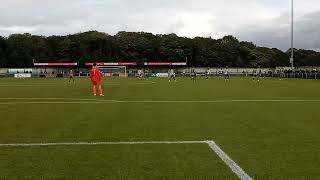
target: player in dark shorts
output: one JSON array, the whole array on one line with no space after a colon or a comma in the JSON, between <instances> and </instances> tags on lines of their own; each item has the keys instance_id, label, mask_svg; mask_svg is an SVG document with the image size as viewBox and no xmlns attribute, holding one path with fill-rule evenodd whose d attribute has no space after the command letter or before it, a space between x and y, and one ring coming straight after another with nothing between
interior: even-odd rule
<instances>
[{"instance_id":1,"label":"player in dark shorts","mask_svg":"<svg viewBox=\"0 0 320 180\"><path fill-rule=\"evenodd\" d=\"M75 83L74 74L72 68L69 72L69 84L72 80L74 84Z\"/></svg>"},{"instance_id":2,"label":"player in dark shorts","mask_svg":"<svg viewBox=\"0 0 320 180\"><path fill-rule=\"evenodd\" d=\"M255 81L259 82L259 74L257 70L253 70L253 81L257 80Z\"/></svg>"},{"instance_id":3,"label":"player in dark shorts","mask_svg":"<svg viewBox=\"0 0 320 180\"><path fill-rule=\"evenodd\" d=\"M205 75L206 80L210 79L209 78L210 73L209 70L206 70Z\"/></svg>"},{"instance_id":4,"label":"player in dark shorts","mask_svg":"<svg viewBox=\"0 0 320 180\"><path fill-rule=\"evenodd\" d=\"M140 69L138 71L138 77L140 80L143 76L143 71L144 70Z\"/></svg>"},{"instance_id":5,"label":"player in dark shorts","mask_svg":"<svg viewBox=\"0 0 320 180\"><path fill-rule=\"evenodd\" d=\"M230 75L227 69L226 69L224 73L225 77L225 79L227 82L230 78Z\"/></svg>"},{"instance_id":6,"label":"player in dark shorts","mask_svg":"<svg viewBox=\"0 0 320 180\"><path fill-rule=\"evenodd\" d=\"M168 73L169 77L169 82L171 82L172 78L176 83L176 77L175 73L173 69L171 69L171 71L170 69Z\"/></svg>"},{"instance_id":7,"label":"player in dark shorts","mask_svg":"<svg viewBox=\"0 0 320 180\"><path fill-rule=\"evenodd\" d=\"M197 74L195 70L196 69L192 69L191 72L191 78L195 83Z\"/></svg>"}]
</instances>

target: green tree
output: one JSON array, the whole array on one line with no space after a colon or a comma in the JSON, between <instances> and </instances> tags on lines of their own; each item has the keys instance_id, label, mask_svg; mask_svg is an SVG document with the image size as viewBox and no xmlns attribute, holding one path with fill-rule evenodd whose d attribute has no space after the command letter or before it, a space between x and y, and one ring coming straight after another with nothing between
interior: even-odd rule
<instances>
[{"instance_id":1,"label":"green tree","mask_svg":"<svg viewBox=\"0 0 320 180\"><path fill-rule=\"evenodd\" d=\"M219 67L266 67L289 66L290 49L286 53L274 48L258 47L251 42L240 42L236 37L230 36L226 36L221 39L216 39L199 37L193 38L180 37L175 34L164 34L156 35L144 32L126 32L122 31L113 36L102 32L93 31L86 32L63 36L51 36L47 37L28 34L14 34L6 38L0 36L0 64L3 66L15 67L32 66L32 60L34 57L37 62L58 61L77 61L79 65L84 66L84 61L135 61L140 65L147 61L155 61L162 62L167 61L178 62L188 60L188 66ZM318 52L309 50L295 49L295 66L312 66L320 65L320 53Z\"/></svg>"}]
</instances>

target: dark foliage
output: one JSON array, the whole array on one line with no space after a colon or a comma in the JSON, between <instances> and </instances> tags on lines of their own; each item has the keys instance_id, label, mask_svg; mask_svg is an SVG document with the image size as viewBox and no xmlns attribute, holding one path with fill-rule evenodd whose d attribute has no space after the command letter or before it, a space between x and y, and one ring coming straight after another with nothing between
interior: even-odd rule
<instances>
[{"instance_id":1,"label":"dark foliage","mask_svg":"<svg viewBox=\"0 0 320 180\"><path fill-rule=\"evenodd\" d=\"M167 61L173 62L188 61L188 66L237 67L265 67L288 66L289 62L290 51L284 52L277 49L273 49L262 47L258 47L250 42L241 42L233 36L226 36L221 39L216 39L197 37L192 39L184 37L179 37L174 34L158 35L142 32L120 32L113 36L101 32L93 31L64 36L51 36L47 37L28 34L14 34L6 38L0 36L0 67L31 67L34 59L38 62L77 61L81 67L85 61L136 61L141 66L143 62L156 61L160 62ZM309 50L295 50L295 66L302 66L320 65L320 53Z\"/></svg>"}]
</instances>

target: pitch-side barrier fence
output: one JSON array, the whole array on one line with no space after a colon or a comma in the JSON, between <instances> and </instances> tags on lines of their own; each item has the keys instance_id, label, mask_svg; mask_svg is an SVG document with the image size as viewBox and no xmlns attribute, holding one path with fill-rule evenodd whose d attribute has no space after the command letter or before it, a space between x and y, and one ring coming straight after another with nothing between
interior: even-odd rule
<instances>
[{"instance_id":1,"label":"pitch-side barrier fence","mask_svg":"<svg viewBox=\"0 0 320 180\"><path fill-rule=\"evenodd\" d=\"M177 76L190 76L192 71L195 70L198 76L224 76L227 71L230 76L242 76L249 77L257 74L261 77L288 78L307 79L320 79L320 67L317 69L305 68L297 68L293 71L273 68L259 68L261 69L253 68L209 68L205 67L199 68L186 67L182 68L175 68L174 70ZM0 68L0 76L3 77L21 77L19 78L28 77L69 77L71 68L14 68ZM127 76L131 77L140 76L139 73L146 77L167 77L168 73L171 68L128 68L126 71ZM73 68L73 75L77 77L88 77L90 69L88 68ZM113 76L120 76L122 75L114 70L110 73L104 73Z\"/></svg>"}]
</instances>

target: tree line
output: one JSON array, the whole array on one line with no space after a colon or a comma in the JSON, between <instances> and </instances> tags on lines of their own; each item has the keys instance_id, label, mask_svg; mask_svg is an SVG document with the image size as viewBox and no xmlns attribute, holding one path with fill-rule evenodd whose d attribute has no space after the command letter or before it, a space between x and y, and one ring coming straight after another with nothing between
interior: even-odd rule
<instances>
[{"instance_id":1,"label":"tree line","mask_svg":"<svg viewBox=\"0 0 320 180\"><path fill-rule=\"evenodd\" d=\"M134 61L141 65L145 62L176 62L187 61L188 66L201 67L250 67L254 68L261 67L266 67L289 66L289 60L291 51L284 52L278 49L274 48L259 47L251 42L240 41L236 38L232 36L226 36L220 39L216 39L200 37L190 38L184 37L180 37L175 34L155 35L151 33L141 32L119 32L113 36L106 33L95 31L86 32L63 36L39 36L26 33L24 34L13 34L8 37L4 37L0 36L0 67L33 67L33 60L40 62L68 62L73 61L78 62L79 66L84 66L85 61L104 61L108 62L125 61ZM309 50L296 49L294 52L296 66L320 66L320 53L315 51Z\"/></svg>"}]
</instances>

